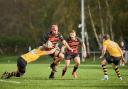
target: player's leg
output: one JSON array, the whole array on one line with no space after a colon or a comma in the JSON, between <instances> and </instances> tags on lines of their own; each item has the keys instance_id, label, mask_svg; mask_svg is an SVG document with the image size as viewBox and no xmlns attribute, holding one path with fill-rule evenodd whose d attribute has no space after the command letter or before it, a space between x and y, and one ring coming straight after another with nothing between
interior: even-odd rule
<instances>
[{"instance_id":1,"label":"player's leg","mask_svg":"<svg viewBox=\"0 0 128 89\"><path fill-rule=\"evenodd\" d=\"M76 72L80 64L80 57L78 56L77 55L74 59L75 65L73 69L72 74L74 78L77 78L77 73Z\"/></svg>"},{"instance_id":2,"label":"player's leg","mask_svg":"<svg viewBox=\"0 0 128 89\"><path fill-rule=\"evenodd\" d=\"M119 58L113 58L113 60L114 60L112 64L113 68L114 69L116 73L118 78L121 80L122 80L122 79L119 68L118 67L120 60Z\"/></svg>"},{"instance_id":3,"label":"player's leg","mask_svg":"<svg viewBox=\"0 0 128 89\"><path fill-rule=\"evenodd\" d=\"M108 76L107 67L107 61L105 59L101 59L101 63L100 61L101 65L104 75L103 80L108 80Z\"/></svg>"},{"instance_id":4,"label":"player's leg","mask_svg":"<svg viewBox=\"0 0 128 89\"><path fill-rule=\"evenodd\" d=\"M50 75L49 78L50 79L54 79L55 77L55 72L57 72L56 67L60 61L64 59L64 55L63 52L62 54L60 50L56 50L54 54L54 59L50 66L52 70Z\"/></svg>"},{"instance_id":5,"label":"player's leg","mask_svg":"<svg viewBox=\"0 0 128 89\"><path fill-rule=\"evenodd\" d=\"M53 61L51 64L50 66L52 70L51 71L50 76L49 74L49 79L54 79L55 77L55 72L57 72L56 69L56 65L53 63L55 59L56 60L57 57L51 56L53 57Z\"/></svg>"},{"instance_id":6,"label":"player's leg","mask_svg":"<svg viewBox=\"0 0 128 89\"><path fill-rule=\"evenodd\" d=\"M56 67L59 62L64 59L64 54L60 52L62 51L58 50L56 51L55 51L54 55L54 59L50 66L53 72L54 70L56 73Z\"/></svg>"},{"instance_id":7,"label":"player's leg","mask_svg":"<svg viewBox=\"0 0 128 89\"><path fill-rule=\"evenodd\" d=\"M70 63L70 59L65 59L65 65L63 70L62 71L61 79L64 79L64 76Z\"/></svg>"},{"instance_id":8,"label":"player's leg","mask_svg":"<svg viewBox=\"0 0 128 89\"><path fill-rule=\"evenodd\" d=\"M56 70L58 63L59 65L59 63L64 57L65 56L61 57L60 56L58 57L53 58L54 60L51 64L50 66L52 70L50 74L49 79L54 79L55 77L55 72L57 72L57 68Z\"/></svg>"},{"instance_id":9,"label":"player's leg","mask_svg":"<svg viewBox=\"0 0 128 89\"><path fill-rule=\"evenodd\" d=\"M7 79L14 76L15 77L19 77L25 73L27 62L23 59L20 57L17 62L17 69L18 67L17 71L13 72L5 72L2 76L1 78Z\"/></svg>"}]
</instances>

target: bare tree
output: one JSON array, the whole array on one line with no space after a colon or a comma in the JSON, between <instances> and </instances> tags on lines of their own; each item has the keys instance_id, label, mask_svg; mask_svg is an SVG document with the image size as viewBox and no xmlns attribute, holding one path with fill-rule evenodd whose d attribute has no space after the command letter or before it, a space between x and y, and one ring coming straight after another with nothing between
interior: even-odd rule
<instances>
[{"instance_id":1,"label":"bare tree","mask_svg":"<svg viewBox=\"0 0 128 89\"><path fill-rule=\"evenodd\" d=\"M108 28L110 31L111 39L114 40L114 36L113 32L112 25L113 18L110 12L110 7L108 1L109 0L105 0L105 3L107 8L107 12L108 24L109 27Z\"/></svg>"},{"instance_id":2,"label":"bare tree","mask_svg":"<svg viewBox=\"0 0 128 89\"><path fill-rule=\"evenodd\" d=\"M98 33L97 35L96 29L92 16L90 9L90 6L88 4L87 8L88 6L88 10L91 23L93 32L94 32L95 37L98 44L99 48L101 48L101 44L99 38L98 37Z\"/></svg>"},{"instance_id":3,"label":"bare tree","mask_svg":"<svg viewBox=\"0 0 128 89\"><path fill-rule=\"evenodd\" d=\"M102 35L104 35L104 25L102 16L102 12L100 0L98 0L99 13L100 20L101 28Z\"/></svg>"}]
</instances>

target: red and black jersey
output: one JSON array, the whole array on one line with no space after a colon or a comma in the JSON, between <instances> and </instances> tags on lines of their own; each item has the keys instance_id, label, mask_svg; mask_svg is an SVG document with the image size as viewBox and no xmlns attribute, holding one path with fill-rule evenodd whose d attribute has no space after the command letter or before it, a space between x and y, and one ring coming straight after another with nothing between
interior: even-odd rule
<instances>
[{"instance_id":1,"label":"red and black jersey","mask_svg":"<svg viewBox=\"0 0 128 89\"><path fill-rule=\"evenodd\" d=\"M67 42L69 46L73 49L73 53L71 50L66 49L66 53L69 54L73 55L74 54L78 54L79 51L78 50L79 46L81 46L83 42L82 41L80 38L76 37L76 38L77 39L73 40L70 38L67 39Z\"/></svg>"},{"instance_id":2,"label":"red and black jersey","mask_svg":"<svg viewBox=\"0 0 128 89\"><path fill-rule=\"evenodd\" d=\"M54 35L50 32L47 33L47 34L43 36L43 39L41 43L43 44L47 42L47 41L51 41L53 45L53 47L54 49L59 41L63 41L64 40L63 36L59 33L56 35Z\"/></svg>"}]
</instances>

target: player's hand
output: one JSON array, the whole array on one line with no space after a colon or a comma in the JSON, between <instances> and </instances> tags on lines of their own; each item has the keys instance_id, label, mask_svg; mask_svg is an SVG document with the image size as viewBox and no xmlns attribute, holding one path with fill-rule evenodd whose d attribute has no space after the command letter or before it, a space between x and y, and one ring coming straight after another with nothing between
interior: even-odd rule
<instances>
[{"instance_id":1,"label":"player's hand","mask_svg":"<svg viewBox=\"0 0 128 89\"><path fill-rule=\"evenodd\" d=\"M71 48L67 48L72 52L73 52L73 49Z\"/></svg>"},{"instance_id":2,"label":"player's hand","mask_svg":"<svg viewBox=\"0 0 128 89\"><path fill-rule=\"evenodd\" d=\"M103 57L102 55L98 58L103 59L104 55Z\"/></svg>"},{"instance_id":3,"label":"player's hand","mask_svg":"<svg viewBox=\"0 0 128 89\"><path fill-rule=\"evenodd\" d=\"M82 54L85 59L87 56L86 50L85 52L84 50Z\"/></svg>"},{"instance_id":4,"label":"player's hand","mask_svg":"<svg viewBox=\"0 0 128 89\"><path fill-rule=\"evenodd\" d=\"M39 48L41 51L44 47L43 46L39 46Z\"/></svg>"}]
</instances>

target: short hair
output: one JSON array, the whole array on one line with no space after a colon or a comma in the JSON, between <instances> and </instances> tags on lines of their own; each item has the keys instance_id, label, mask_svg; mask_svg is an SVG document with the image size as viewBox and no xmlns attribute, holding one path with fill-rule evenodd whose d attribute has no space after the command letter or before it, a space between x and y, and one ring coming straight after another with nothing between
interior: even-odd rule
<instances>
[{"instance_id":1,"label":"short hair","mask_svg":"<svg viewBox=\"0 0 128 89\"><path fill-rule=\"evenodd\" d=\"M105 34L103 37L103 39L107 40L111 38L110 37L108 34Z\"/></svg>"},{"instance_id":2,"label":"short hair","mask_svg":"<svg viewBox=\"0 0 128 89\"><path fill-rule=\"evenodd\" d=\"M76 31L75 30L71 30L70 33L76 33Z\"/></svg>"}]
</instances>

